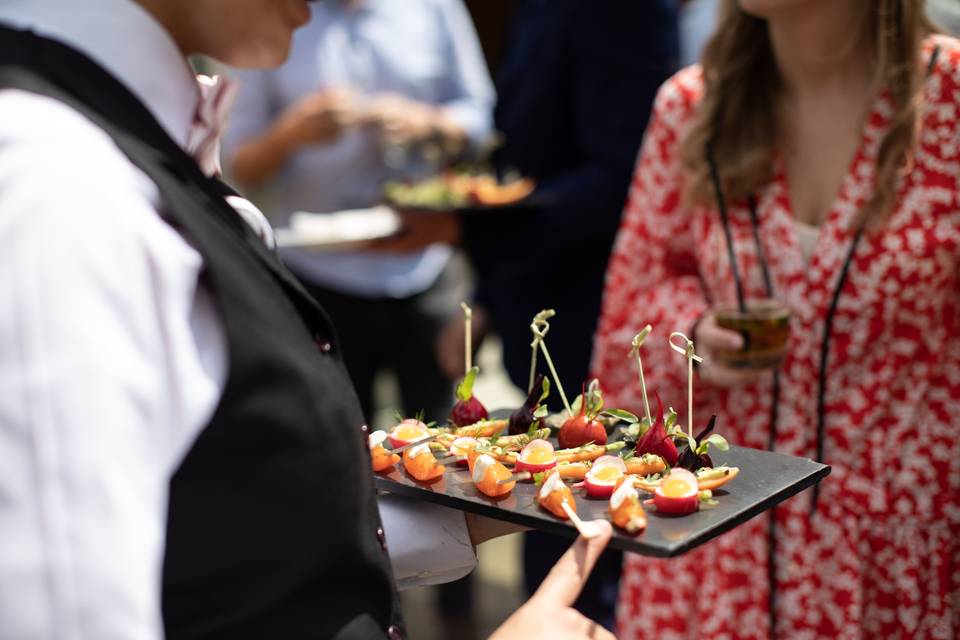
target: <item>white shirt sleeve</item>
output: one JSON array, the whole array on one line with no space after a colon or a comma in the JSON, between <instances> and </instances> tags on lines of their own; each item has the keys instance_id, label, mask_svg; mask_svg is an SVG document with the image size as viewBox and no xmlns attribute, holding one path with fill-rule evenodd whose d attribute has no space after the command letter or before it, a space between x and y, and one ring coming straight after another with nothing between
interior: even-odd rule
<instances>
[{"instance_id":1,"label":"white shirt sleeve","mask_svg":"<svg viewBox=\"0 0 960 640\"><path fill-rule=\"evenodd\" d=\"M158 197L154 186L126 160L103 133L70 109L47 98L8 90L0 92L0 123L17 123L0 127L0 583L0 637L21 639L158 640L163 636L160 608L161 571L169 476L217 404L225 373L225 344L210 300L196 287L201 257L157 215Z\"/></svg>"},{"instance_id":2,"label":"white shirt sleeve","mask_svg":"<svg viewBox=\"0 0 960 640\"><path fill-rule=\"evenodd\" d=\"M472 545L463 512L428 503L391 494L382 494L378 497L379 509L395 579L400 590L449 582L462 578L473 570L477 563L475 549Z\"/></svg>"}]
</instances>

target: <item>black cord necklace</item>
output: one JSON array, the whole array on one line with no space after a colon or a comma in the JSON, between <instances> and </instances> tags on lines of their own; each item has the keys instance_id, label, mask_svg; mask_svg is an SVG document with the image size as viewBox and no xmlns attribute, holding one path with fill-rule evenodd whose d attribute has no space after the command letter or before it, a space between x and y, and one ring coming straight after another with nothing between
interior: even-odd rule
<instances>
[{"instance_id":1,"label":"black cord necklace","mask_svg":"<svg viewBox=\"0 0 960 640\"><path fill-rule=\"evenodd\" d=\"M728 249L732 272L738 297L743 300L743 285L737 263L722 185L711 148L707 148L707 161L709 166ZM776 598L777 594L776 525L775 513L771 512L769 516L768 529L768 616L771 638L776 639ZM748 200L753 240L764 283L765 294L770 298L774 298L774 288L767 258L760 237L760 226L756 199L752 194ZM768 450L774 450L777 436L781 390L780 370L774 369L768 435Z\"/></svg>"}]
</instances>

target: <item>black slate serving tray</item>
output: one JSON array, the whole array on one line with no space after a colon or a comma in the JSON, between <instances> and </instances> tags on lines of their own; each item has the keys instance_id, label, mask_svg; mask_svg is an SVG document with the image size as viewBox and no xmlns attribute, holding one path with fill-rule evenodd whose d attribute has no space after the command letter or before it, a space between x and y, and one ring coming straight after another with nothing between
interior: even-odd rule
<instances>
[{"instance_id":1,"label":"black slate serving tray","mask_svg":"<svg viewBox=\"0 0 960 640\"><path fill-rule=\"evenodd\" d=\"M830 467L810 460L762 450L731 446L728 452L710 451L714 464L740 467L740 475L715 493L719 505L687 516L674 517L657 514L652 508L647 510L648 525L645 531L636 536L630 536L616 529L610 547L653 557L672 557L680 555L738 526L820 481L830 473ZM375 474L375 484L378 489L572 538L578 534L571 523L559 520L537 506L534 499L537 489L533 483L519 483L507 497L497 500L491 499L476 490L465 467L450 467L439 481L428 484L419 482L407 475L401 464L389 474ZM585 520L607 518L608 500L586 498L584 489L574 489L578 514Z\"/></svg>"}]
</instances>

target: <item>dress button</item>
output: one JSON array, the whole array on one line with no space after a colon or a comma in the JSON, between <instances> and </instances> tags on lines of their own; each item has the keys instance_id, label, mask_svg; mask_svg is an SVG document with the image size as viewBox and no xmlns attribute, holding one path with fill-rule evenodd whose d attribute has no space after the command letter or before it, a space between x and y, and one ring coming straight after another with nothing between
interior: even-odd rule
<instances>
[{"instance_id":1,"label":"dress button","mask_svg":"<svg viewBox=\"0 0 960 640\"><path fill-rule=\"evenodd\" d=\"M384 531L382 527L377 527L376 534L382 550L386 552L386 544L385 535Z\"/></svg>"},{"instance_id":2,"label":"dress button","mask_svg":"<svg viewBox=\"0 0 960 640\"><path fill-rule=\"evenodd\" d=\"M367 435L369 431L369 429L368 425L364 424L362 424L360 428L362 434Z\"/></svg>"},{"instance_id":3,"label":"dress button","mask_svg":"<svg viewBox=\"0 0 960 640\"><path fill-rule=\"evenodd\" d=\"M390 640L402 640L403 638L399 628L395 625L391 625L387 630Z\"/></svg>"}]
</instances>

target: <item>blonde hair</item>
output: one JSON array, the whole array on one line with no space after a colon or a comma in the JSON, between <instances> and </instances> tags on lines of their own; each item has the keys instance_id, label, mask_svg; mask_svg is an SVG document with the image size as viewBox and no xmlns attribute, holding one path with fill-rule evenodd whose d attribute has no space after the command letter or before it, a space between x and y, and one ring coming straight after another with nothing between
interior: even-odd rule
<instances>
[{"instance_id":1,"label":"blonde hair","mask_svg":"<svg viewBox=\"0 0 960 640\"><path fill-rule=\"evenodd\" d=\"M690 127L681 142L680 155L686 176L685 199L689 204L709 204L714 202L714 193L706 158L707 147L711 147L727 202L740 201L755 193L773 178L773 163L777 134L774 104L782 85L774 59L766 22L742 11L735 0L725 0L720 11L716 34L708 44L702 58L705 90ZM889 92L894 109L890 125L880 143L877 159L876 189L861 209L857 222L872 225L882 222L894 208L899 176L909 168L918 132L918 113L925 72L921 59L923 40L933 30L924 13L923 0L876 0L864 12L875 53L875 88Z\"/></svg>"}]
</instances>

